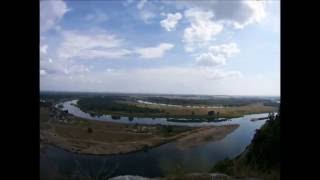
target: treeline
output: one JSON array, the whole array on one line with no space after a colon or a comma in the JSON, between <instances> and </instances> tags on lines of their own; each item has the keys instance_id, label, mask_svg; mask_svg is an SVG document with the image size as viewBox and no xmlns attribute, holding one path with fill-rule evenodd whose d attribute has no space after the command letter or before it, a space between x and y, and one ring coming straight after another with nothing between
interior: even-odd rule
<instances>
[{"instance_id":1,"label":"treeline","mask_svg":"<svg viewBox=\"0 0 320 180\"><path fill-rule=\"evenodd\" d=\"M182 99L178 98L174 99L172 98L158 97L147 97L143 99L154 103L168 104L181 105L185 106L190 105L214 106L242 106L257 103L262 103L266 105L275 106L277 106L277 103L267 99L255 98L218 98L218 97L207 99Z\"/></svg>"},{"instance_id":2,"label":"treeline","mask_svg":"<svg viewBox=\"0 0 320 180\"><path fill-rule=\"evenodd\" d=\"M87 93L83 93L65 92L40 92L40 99L42 100L49 101L53 103L61 102L62 101L75 99L81 97L93 96L91 94Z\"/></svg>"},{"instance_id":3,"label":"treeline","mask_svg":"<svg viewBox=\"0 0 320 180\"><path fill-rule=\"evenodd\" d=\"M153 109L149 108L139 107L135 105L128 104L120 101L124 101L128 99L126 97L116 96L107 96L103 97L99 96L94 96L96 97L89 97L81 98L78 102L78 106L84 111L109 111L118 112L139 113L161 113L161 111L157 109Z\"/></svg>"}]
</instances>

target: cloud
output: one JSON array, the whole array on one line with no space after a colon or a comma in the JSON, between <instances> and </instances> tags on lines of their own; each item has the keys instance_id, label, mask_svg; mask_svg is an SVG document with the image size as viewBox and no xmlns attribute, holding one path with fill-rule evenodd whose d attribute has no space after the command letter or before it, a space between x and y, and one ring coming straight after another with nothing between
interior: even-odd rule
<instances>
[{"instance_id":1,"label":"cloud","mask_svg":"<svg viewBox=\"0 0 320 180\"><path fill-rule=\"evenodd\" d=\"M213 12L216 20L224 23L233 25L236 28L242 28L250 24L255 23L259 23L266 17L265 8L266 2L257 0L240 0L234 1L217 0L213 1L173 1L180 9L181 7L188 8L195 8L200 9L204 11L208 11L208 10Z\"/></svg>"},{"instance_id":2,"label":"cloud","mask_svg":"<svg viewBox=\"0 0 320 180\"><path fill-rule=\"evenodd\" d=\"M75 64L63 70L67 73L66 74L72 75L76 75L90 72L90 68L84 65L80 64Z\"/></svg>"},{"instance_id":3,"label":"cloud","mask_svg":"<svg viewBox=\"0 0 320 180\"><path fill-rule=\"evenodd\" d=\"M240 52L240 51L236 43L233 42L231 43L219 45L213 45L209 47L209 52L211 52L213 54L226 57L228 58L231 57L236 54Z\"/></svg>"},{"instance_id":4,"label":"cloud","mask_svg":"<svg viewBox=\"0 0 320 180\"><path fill-rule=\"evenodd\" d=\"M123 48L123 42L124 40L117 37L104 31L100 32L91 33L87 33L72 31L66 31L62 33L63 37L63 41L58 49L58 57L61 59L111 59L118 59L130 56L131 55L138 54L141 58L146 59L161 58L166 52L174 47L174 45L169 43L160 43L158 46L152 47L136 48L132 50Z\"/></svg>"},{"instance_id":5,"label":"cloud","mask_svg":"<svg viewBox=\"0 0 320 180\"><path fill-rule=\"evenodd\" d=\"M150 20L156 17L156 15L152 12L148 10L144 10L140 12L140 18L145 22L143 23L150 24L151 22Z\"/></svg>"},{"instance_id":6,"label":"cloud","mask_svg":"<svg viewBox=\"0 0 320 180\"><path fill-rule=\"evenodd\" d=\"M40 46L40 52L43 54L47 54L48 45L44 45Z\"/></svg>"},{"instance_id":7,"label":"cloud","mask_svg":"<svg viewBox=\"0 0 320 180\"><path fill-rule=\"evenodd\" d=\"M155 47L153 47L139 48L134 51L139 54L141 58L147 59L158 58L159 58L163 57L164 53L169 50L173 48L174 46L173 44L167 43L162 43Z\"/></svg>"},{"instance_id":8,"label":"cloud","mask_svg":"<svg viewBox=\"0 0 320 180\"><path fill-rule=\"evenodd\" d=\"M60 0L50 0L46 1L40 1L40 32L42 33L51 29L55 27L60 20L61 20L65 13L69 11L69 10L66 3L64 1Z\"/></svg>"},{"instance_id":9,"label":"cloud","mask_svg":"<svg viewBox=\"0 0 320 180\"><path fill-rule=\"evenodd\" d=\"M222 65L226 64L226 59L232 57L236 54L240 52L239 48L238 48L236 43L227 43L229 44L216 45L210 46L207 53L203 53L196 57L196 64L200 66L213 66Z\"/></svg>"},{"instance_id":10,"label":"cloud","mask_svg":"<svg viewBox=\"0 0 320 180\"><path fill-rule=\"evenodd\" d=\"M144 6L147 2L147 0L140 0L137 5L137 7L139 10L143 9Z\"/></svg>"},{"instance_id":11,"label":"cloud","mask_svg":"<svg viewBox=\"0 0 320 180\"><path fill-rule=\"evenodd\" d=\"M206 78L210 80L215 80L230 79L234 79L241 78L243 76L241 72L237 71L224 71L216 69L215 69L211 71L209 70L207 70L207 74Z\"/></svg>"},{"instance_id":12,"label":"cloud","mask_svg":"<svg viewBox=\"0 0 320 180\"><path fill-rule=\"evenodd\" d=\"M45 70L41 69L40 70L40 75L43 76L47 74L47 72Z\"/></svg>"},{"instance_id":13,"label":"cloud","mask_svg":"<svg viewBox=\"0 0 320 180\"><path fill-rule=\"evenodd\" d=\"M118 38L115 36L102 31L103 32L87 33L82 33L74 31L67 31L63 32L63 36L64 40L58 50L58 54L60 58L68 59L71 58L92 59L99 58L114 59L121 58L131 53L129 50L118 48L122 45L123 39Z\"/></svg>"},{"instance_id":14,"label":"cloud","mask_svg":"<svg viewBox=\"0 0 320 180\"><path fill-rule=\"evenodd\" d=\"M262 27L266 28L265 29L270 31L274 33L280 34L280 2L276 1L266 1L265 11L266 17L261 23Z\"/></svg>"},{"instance_id":15,"label":"cloud","mask_svg":"<svg viewBox=\"0 0 320 180\"><path fill-rule=\"evenodd\" d=\"M203 53L199 55L196 59L196 64L200 66L213 66L222 65L226 63L226 62L225 58L220 56L216 56L211 53Z\"/></svg>"},{"instance_id":16,"label":"cloud","mask_svg":"<svg viewBox=\"0 0 320 180\"><path fill-rule=\"evenodd\" d=\"M137 4L138 11L141 21L142 19L145 24L151 24L152 22L151 20L156 17L156 13L155 13L158 9L158 7L153 3L149 1L145 0L140 0Z\"/></svg>"},{"instance_id":17,"label":"cloud","mask_svg":"<svg viewBox=\"0 0 320 180\"><path fill-rule=\"evenodd\" d=\"M229 84L233 84L237 81L241 81L240 77L241 73L234 71L212 70L206 70L203 68L199 68L165 67L160 68L146 68L124 69L117 69L98 71L93 71L84 75L85 76L67 74L69 75L58 74L54 76L46 76L41 79L41 89L62 90L94 91L115 92L134 92L157 93L200 94L221 94L240 93L233 87L226 88L221 87L221 83L224 83L226 87ZM73 77L72 79L68 79L69 76Z\"/></svg>"},{"instance_id":18,"label":"cloud","mask_svg":"<svg viewBox=\"0 0 320 180\"><path fill-rule=\"evenodd\" d=\"M214 15L211 11L205 11L194 9L189 9L184 12L186 18L187 18L190 23L189 27L185 28L184 33L183 41L187 44L185 48L187 52L193 51L194 47L193 48L194 45L204 43L213 40L213 37L220 33L223 29L223 25L219 24L211 19L215 16Z\"/></svg>"},{"instance_id":19,"label":"cloud","mask_svg":"<svg viewBox=\"0 0 320 180\"><path fill-rule=\"evenodd\" d=\"M168 13L167 16L167 18L161 21L160 20L160 25L168 31L172 31L174 29L178 22L182 17L183 16L179 13L175 13L175 14Z\"/></svg>"},{"instance_id":20,"label":"cloud","mask_svg":"<svg viewBox=\"0 0 320 180\"><path fill-rule=\"evenodd\" d=\"M100 11L95 11L94 13L88 14L85 16L85 20L88 21L95 22L93 23L97 23L106 22L104 21L108 20L108 16L104 13Z\"/></svg>"}]
</instances>

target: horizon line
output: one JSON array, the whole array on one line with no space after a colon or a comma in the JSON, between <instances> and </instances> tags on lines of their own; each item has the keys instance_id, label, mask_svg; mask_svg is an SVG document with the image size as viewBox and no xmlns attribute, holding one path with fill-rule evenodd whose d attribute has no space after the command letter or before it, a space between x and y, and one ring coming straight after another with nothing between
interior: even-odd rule
<instances>
[{"instance_id":1,"label":"horizon line","mask_svg":"<svg viewBox=\"0 0 320 180\"><path fill-rule=\"evenodd\" d=\"M50 92L67 93L101 93L118 94L142 94L155 95L153 94L162 95L185 95L202 96L248 96L246 97L255 96L273 97L281 97L281 95L249 95L247 94L243 95L239 94L235 95L221 94L196 94L178 93L159 93L153 92L155 93L141 92L121 92L101 91L79 91L61 90L40 90L39 92Z\"/></svg>"}]
</instances>

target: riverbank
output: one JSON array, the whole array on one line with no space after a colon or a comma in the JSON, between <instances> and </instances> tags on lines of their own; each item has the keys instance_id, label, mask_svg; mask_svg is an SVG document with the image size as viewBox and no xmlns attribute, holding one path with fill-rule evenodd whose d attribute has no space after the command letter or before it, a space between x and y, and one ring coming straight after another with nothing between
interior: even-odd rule
<instances>
[{"instance_id":1,"label":"riverbank","mask_svg":"<svg viewBox=\"0 0 320 180\"><path fill-rule=\"evenodd\" d=\"M232 132L240 126L237 124L233 124L231 125L218 126L203 128L196 132L190 134L181 138L177 139L177 147L180 149L186 149L203 144L210 141L217 141L223 139L224 137Z\"/></svg>"},{"instance_id":2,"label":"riverbank","mask_svg":"<svg viewBox=\"0 0 320 180\"><path fill-rule=\"evenodd\" d=\"M192 140L192 146L208 141L213 141L224 137L236 129L239 125L218 126L195 128L179 126L147 125L123 124L108 122L103 122L83 119L70 115L62 121L50 120L48 108L41 108L40 139L42 143L51 144L71 152L82 154L93 154L97 155L120 154L134 152L156 147L169 142L180 139L180 142L184 142L188 145L187 141Z\"/></svg>"}]
</instances>

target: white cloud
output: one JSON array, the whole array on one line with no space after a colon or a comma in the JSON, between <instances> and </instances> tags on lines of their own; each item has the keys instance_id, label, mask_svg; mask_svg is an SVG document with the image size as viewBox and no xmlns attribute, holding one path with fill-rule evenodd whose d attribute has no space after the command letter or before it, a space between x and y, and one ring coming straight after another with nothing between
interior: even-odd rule
<instances>
[{"instance_id":1,"label":"white cloud","mask_svg":"<svg viewBox=\"0 0 320 180\"><path fill-rule=\"evenodd\" d=\"M94 91L125 92L139 92L154 93L203 94L230 94L235 93L240 94L234 86L228 87L229 85L239 81L244 81L240 77L241 73L234 71L212 70L206 70L202 68L162 67L164 68L150 68L122 69L118 69L99 71L95 71L88 73L84 76L67 74L69 75L58 74L54 76L46 76L41 79L41 89L62 90ZM220 83L223 83L227 88L222 87ZM72 75L73 79L65 78ZM239 86L244 86L248 84L239 84Z\"/></svg>"},{"instance_id":2,"label":"white cloud","mask_svg":"<svg viewBox=\"0 0 320 180\"><path fill-rule=\"evenodd\" d=\"M149 24L151 23L151 19L155 18L156 16L152 11L146 10L144 10L140 12L140 18L145 22L143 23Z\"/></svg>"},{"instance_id":3,"label":"white cloud","mask_svg":"<svg viewBox=\"0 0 320 180\"><path fill-rule=\"evenodd\" d=\"M224 23L233 25L236 28L242 28L249 24L256 23L260 23L264 19L266 15L265 10L266 1L260 0L262 1L256 0L239 0L233 1L217 0L211 1L207 0L201 1L173 1L179 8L183 7L188 8L195 8L200 9L204 11L208 11L208 10L213 12L216 20Z\"/></svg>"},{"instance_id":4,"label":"white cloud","mask_svg":"<svg viewBox=\"0 0 320 180\"><path fill-rule=\"evenodd\" d=\"M143 9L143 8L145 4L146 2L147 4L147 0L140 0L137 5L137 7L139 10Z\"/></svg>"},{"instance_id":5,"label":"white cloud","mask_svg":"<svg viewBox=\"0 0 320 180\"><path fill-rule=\"evenodd\" d=\"M139 48L134 51L139 54L141 58L150 59L155 58L159 58L163 57L164 53L169 50L173 48L174 46L173 44L167 43L162 43L155 47L153 47Z\"/></svg>"},{"instance_id":6,"label":"white cloud","mask_svg":"<svg viewBox=\"0 0 320 180\"><path fill-rule=\"evenodd\" d=\"M192 51L194 47L193 48L194 45L204 43L213 40L213 38L223 30L223 25L213 21L212 19L215 15L210 11L203 11L195 9L190 9L185 11L185 17L189 20L190 24L190 26L185 29L184 32L184 39L183 39L186 44L186 48L185 46L186 51Z\"/></svg>"},{"instance_id":7,"label":"white cloud","mask_svg":"<svg viewBox=\"0 0 320 180\"><path fill-rule=\"evenodd\" d=\"M157 11L158 7L157 7L151 2L146 1L148 0L140 0L137 4L138 11L140 18L145 24L149 24L154 23L151 20L156 17L156 13L155 12Z\"/></svg>"},{"instance_id":8,"label":"white cloud","mask_svg":"<svg viewBox=\"0 0 320 180\"><path fill-rule=\"evenodd\" d=\"M125 49L118 49L122 44L123 40L116 37L105 32L98 32L90 34L68 31L63 33L64 40L58 50L58 54L60 58L64 58L66 59L71 58L75 58L75 57L84 59L105 58L113 58L111 59L121 58L126 55L130 54L130 51Z\"/></svg>"},{"instance_id":9,"label":"white cloud","mask_svg":"<svg viewBox=\"0 0 320 180\"><path fill-rule=\"evenodd\" d=\"M247 4L250 9L251 7L252 13L247 22L244 23L244 25L256 22L261 22L266 16L265 5L266 7L266 1L245 1Z\"/></svg>"},{"instance_id":10,"label":"white cloud","mask_svg":"<svg viewBox=\"0 0 320 180\"><path fill-rule=\"evenodd\" d=\"M263 27L268 30L275 33L280 34L280 2L276 1L266 1L265 11L266 17L261 23L262 27Z\"/></svg>"},{"instance_id":11,"label":"white cloud","mask_svg":"<svg viewBox=\"0 0 320 180\"><path fill-rule=\"evenodd\" d=\"M47 54L48 45L45 44L45 45L40 46L40 52L44 54Z\"/></svg>"},{"instance_id":12,"label":"white cloud","mask_svg":"<svg viewBox=\"0 0 320 180\"><path fill-rule=\"evenodd\" d=\"M90 33L86 33L73 31L66 31L62 33L63 37L63 41L60 45L57 51L60 60L85 59L110 59L108 60L118 59L131 56L136 54L140 56L141 58L146 59L161 58L166 52L174 47L174 45L169 43L161 43L157 46L153 47L147 47L131 49L127 49L123 48L124 40L117 37L104 31L98 31Z\"/></svg>"},{"instance_id":13,"label":"white cloud","mask_svg":"<svg viewBox=\"0 0 320 180\"><path fill-rule=\"evenodd\" d=\"M90 71L89 67L86 66L81 64L77 65L79 64L76 64L71 66L67 69L66 69L68 73L69 74L74 75L72 74L77 74L75 75L85 73L91 72Z\"/></svg>"},{"instance_id":14,"label":"white cloud","mask_svg":"<svg viewBox=\"0 0 320 180\"><path fill-rule=\"evenodd\" d=\"M92 50L88 49L80 52L77 56L78 58L85 59L95 59L99 58L114 59L122 58L132 53L130 52L132 51L125 49L119 49L101 50Z\"/></svg>"},{"instance_id":15,"label":"white cloud","mask_svg":"<svg viewBox=\"0 0 320 180\"><path fill-rule=\"evenodd\" d=\"M210 53L217 55L223 56L228 58L231 57L236 54L240 52L240 51L236 43L233 42L233 43L224 44L220 45L215 45L211 46L208 48Z\"/></svg>"},{"instance_id":16,"label":"white cloud","mask_svg":"<svg viewBox=\"0 0 320 180\"><path fill-rule=\"evenodd\" d=\"M172 31L174 29L178 22L182 17L183 16L179 13L175 13L175 14L168 13L167 16L167 18L161 21L160 20L160 25L168 31Z\"/></svg>"},{"instance_id":17,"label":"white cloud","mask_svg":"<svg viewBox=\"0 0 320 180\"><path fill-rule=\"evenodd\" d=\"M196 57L196 64L200 66L213 66L222 65L226 64L226 59L232 57L236 54L240 52L240 51L238 48L236 43L228 43L230 44L214 45L209 47L207 53L203 53Z\"/></svg>"},{"instance_id":18,"label":"white cloud","mask_svg":"<svg viewBox=\"0 0 320 180\"><path fill-rule=\"evenodd\" d=\"M266 17L265 6L265 2L263 1L253 1L249 0L247 1L243 1L243 6L247 8L248 10L247 14L246 15L243 9L242 12L240 12L244 14L245 19L244 17L242 20L238 20L238 21L233 19L231 20L227 20L225 21L230 22L233 24L235 28L243 28L248 25L254 23L259 23Z\"/></svg>"},{"instance_id":19,"label":"white cloud","mask_svg":"<svg viewBox=\"0 0 320 180\"><path fill-rule=\"evenodd\" d=\"M40 32L42 33L50 29L55 28L55 27L60 20L61 20L65 13L69 11L69 10L66 3L64 1L60 0L50 0L48 1L40 1Z\"/></svg>"},{"instance_id":20,"label":"white cloud","mask_svg":"<svg viewBox=\"0 0 320 180\"><path fill-rule=\"evenodd\" d=\"M50 63L52 63L53 62L51 58L49 58L48 61Z\"/></svg>"},{"instance_id":21,"label":"white cloud","mask_svg":"<svg viewBox=\"0 0 320 180\"><path fill-rule=\"evenodd\" d=\"M212 70L207 70L208 74L207 77L207 79L212 80L230 79L228 78L234 79L241 78L243 76L241 72L237 71L224 71L216 69Z\"/></svg>"},{"instance_id":22,"label":"white cloud","mask_svg":"<svg viewBox=\"0 0 320 180\"><path fill-rule=\"evenodd\" d=\"M220 56L216 56L211 53L203 53L199 55L196 59L196 64L200 66L213 66L222 65L226 63L226 62L225 58Z\"/></svg>"},{"instance_id":23,"label":"white cloud","mask_svg":"<svg viewBox=\"0 0 320 180\"><path fill-rule=\"evenodd\" d=\"M40 75L43 76L47 74L47 72L45 70L41 69L40 70Z\"/></svg>"},{"instance_id":24,"label":"white cloud","mask_svg":"<svg viewBox=\"0 0 320 180\"><path fill-rule=\"evenodd\" d=\"M98 11L95 11L95 12L91 14L87 14L85 17L86 22L87 21L90 21L95 23L99 23L104 22L107 20L108 20L108 16L104 13L100 11L96 10Z\"/></svg>"}]
</instances>

